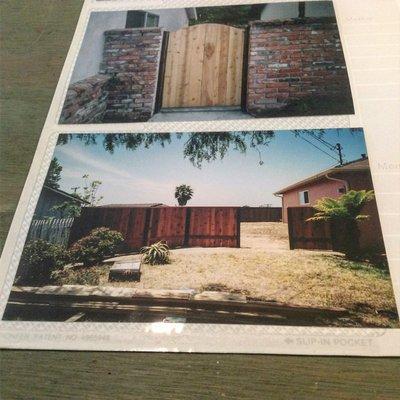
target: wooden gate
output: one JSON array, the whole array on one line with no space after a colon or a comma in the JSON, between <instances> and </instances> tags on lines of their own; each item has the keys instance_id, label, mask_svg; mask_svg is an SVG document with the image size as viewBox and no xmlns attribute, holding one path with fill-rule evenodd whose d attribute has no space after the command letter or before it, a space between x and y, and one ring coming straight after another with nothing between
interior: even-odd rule
<instances>
[{"instance_id":1,"label":"wooden gate","mask_svg":"<svg viewBox=\"0 0 400 400\"><path fill-rule=\"evenodd\" d=\"M243 59L245 30L224 25L214 24L201 24L183 28L169 34L169 38L166 59L163 89L162 108L189 107L236 106L241 105Z\"/></svg>"}]
</instances>

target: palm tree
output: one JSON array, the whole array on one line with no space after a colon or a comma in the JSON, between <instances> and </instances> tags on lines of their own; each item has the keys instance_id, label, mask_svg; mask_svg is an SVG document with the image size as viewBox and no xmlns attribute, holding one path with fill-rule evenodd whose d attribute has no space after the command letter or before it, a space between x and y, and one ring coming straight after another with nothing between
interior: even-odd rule
<instances>
[{"instance_id":1,"label":"palm tree","mask_svg":"<svg viewBox=\"0 0 400 400\"><path fill-rule=\"evenodd\" d=\"M175 189L175 197L177 200L179 205L181 206L185 206L190 199L192 198L193 194L193 189L188 185L183 184L178 186Z\"/></svg>"},{"instance_id":2,"label":"palm tree","mask_svg":"<svg viewBox=\"0 0 400 400\"><path fill-rule=\"evenodd\" d=\"M343 249L346 257L350 259L355 259L359 258L360 252L360 246L359 242L360 234L357 221L369 218L368 215L360 214L365 204L374 199L374 191L361 190L359 191L351 190L337 199L331 198L323 198L317 201L314 207L317 211L313 217L306 220L309 221L331 221L336 222L342 227L344 234L344 238Z\"/></svg>"}]
</instances>

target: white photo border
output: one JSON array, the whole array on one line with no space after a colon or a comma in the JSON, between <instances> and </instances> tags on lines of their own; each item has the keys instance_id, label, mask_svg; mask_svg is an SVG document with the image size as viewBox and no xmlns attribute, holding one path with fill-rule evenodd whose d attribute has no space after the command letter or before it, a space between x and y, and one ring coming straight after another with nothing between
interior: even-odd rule
<instances>
[{"instance_id":1,"label":"white photo border","mask_svg":"<svg viewBox=\"0 0 400 400\"><path fill-rule=\"evenodd\" d=\"M367 8L366 2L375 5L377 0L353 0L351 6L344 0L333 0L346 60L356 114L350 115L284 118L262 118L254 120L206 121L162 123L148 123L64 125L58 124L59 115L91 11L110 11L143 8L143 2L136 0L86 0L83 7L75 33L37 148L5 245L0 262L0 316L2 316L7 302L36 204L50 163L59 134L161 132L311 129L334 128L363 128L368 151L390 269L398 310L400 309L400 237L396 230L400 215L393 197L400 199L400 163L395 151L399 149L400 137L388 136L382 145L376 140L375 125L370 111L373 97L359 96L359 76L352 68L351 46L347 44L343 31L348 22L348 9L354 10ZM121 323L87 323L0 321L0 346L7 348L124 351L146 351L297 354L328 355L400 356L400 329L311 327L221 324ZM260 1L232 0L185 1L181 0L174 3L174 8L192 6L249 4L260 3ZM394 130L400 128L395 115L396 109L393 105L384 115L390 119L386 124ZM146 9L157 8L172 8L168 1L151 0L146 3ZM388 171L379 165L383 164L396 166ZM394 75L394 84L400 84L400 75ZM395 19L392 24L396 29L400 24L400 19ZM395 186L386 183L392 179ZM396 0L384 0L388 4ZM264 3L284 2L277 0Z\"/></svg>"}]
</instances>

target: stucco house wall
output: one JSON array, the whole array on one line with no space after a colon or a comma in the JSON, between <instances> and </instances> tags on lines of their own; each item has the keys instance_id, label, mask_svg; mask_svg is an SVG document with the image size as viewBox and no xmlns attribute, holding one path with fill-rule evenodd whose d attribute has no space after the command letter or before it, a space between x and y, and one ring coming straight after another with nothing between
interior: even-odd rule
<instances>
[{"instance_id":1,"label":"stucco house wall","mask_svg":"<svg viewBox=\"0 0 400 400\"><path fill-rule=\"evenodd\" d=\"M307 206L311 207L315 204L317 200L323 197L328 197L337 198L342 194L338 191L345 186L342 183L325 179L315 183L302 186L292 190L285 193L282 198L283 216L283 222L287 222L287 207L303 207ZM309 192L309 204L301 204L300 201L299 192L306 190Z\"/></svg>"},{"instance_id":2,"label":"stucco house wall","mask_svg":"<svg viewBox=\"0 0 400 400\"><path fill-rule=\"evenodd\" d=\"M95 75L98 74L101 61L103 57L104 39L104 32L107 30L125 28L127 12L126 11L118 12L93 12L90 17L86 31L71 78L71 84Z\"/></svg>"},{"instance_id":3,"label":"stucco house wall","mask_svg":"<svg viewBox=\"0 0 400 400\"><path fill-rule=\"evenodd\" d=\"M189 25L189 19L187 14L186 9L181 8L179 9L169 9L143 10L150 12L159 16L159 26L168 31L175 31L181 28Z\"/></svg>"},{"instance_id":4,"label":"stucco house wall","mask_svg":"<svg viewBox=\"0 0 400 400\"><path fill-rule=\"evenodd\" d=\"M261 20L270 21L278 19L287 19L298 18L299 12L299 2L289 2L287 3L272 3L265 5L261 13ZM335 16L334 8L331 1L312 1L310 2L305 2L305 17L330 17Z\"/></svg>"},{"instance_id":5,"label":"stucco house wall","mask_svg":"<svg viewBox=\"0 0 400 400\"><path fill-rule=\"evenodd\" d=\"M104 39L104 32L109 30L124 29L126 25L127 11L118 11L114 12L93 12L90 17L85 34L73 72L70 83L72 84L92 76L98 74L103 57ZM159 16L159 26L168 31L174 31L189 25L189 19L186 9L181 8L179 9L169 9L139 10L150 12Z\"/></svg>"}]
</instances>

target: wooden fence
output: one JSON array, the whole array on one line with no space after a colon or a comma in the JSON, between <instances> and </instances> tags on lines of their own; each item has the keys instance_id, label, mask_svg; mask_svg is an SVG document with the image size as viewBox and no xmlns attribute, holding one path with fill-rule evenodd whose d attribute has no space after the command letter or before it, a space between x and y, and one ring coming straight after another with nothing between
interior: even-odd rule
<instances>
[{"instance_id":1,"label":"wooden fence","mask_svg":"<svg viewBox=\"0 0 400 400\"><path fill-rule=\"evenodd\" d=\"M330 222L320 221L316 222L306 221L315 214L315 210L311 207L290 207L287 209L288 217L288 224L290 249L311 249L332 250L336 247L334 243L333 235L332 234L333 230Z\"/></svg>"},{"instance_id":2,"label":"wooden fence","mask_svg":"<svg viewBox=\"0 0 400 400\"><path fill-rule=\"evenodd\" d=\"M163 96L162 107L166 108L183 107L220 106L236 106L241 104L243 61L245 30L225 25L206 23L183 28L169 34L168 45L163 86Z\"/></svg>"},{"instance_id":3,"label":"wooden fence","mask_svg":"<svg viewBox=\"0 0 400 400\"><path fill-rule=\"evenodd\" d=\"M58 244L63 246L67 246L69 239L70 231L74 221L74 218L60 218L62 219L33 220L30 226L27 238L27 242L36 240L41 239L51 243Z\"/></svg>"},{"instance_id":4,"label":"wooden fence","mask_svg":"<svg viewBox=\"0 0 400 400\"><path fill-rule=\"evenodd\" d=\"M240 222L278 222L282 221L282 207L243 207L240 211Z\"/></svg>"},{"instance_id":5,"label":"wooden fence","mask_svg":"<svg viewBox=\"0 0 400 400\"><path fill-rule=\"evenodd\" d=\"M162 240L166 241L170 247L240 247L240 231L239 208L235 207L171 207L143 208L112 207L108 208L84 207L80 217L76 218L72 227L69 242L70 244L86 235L94 228L104 226L121 232L128 247L136 250L146 245Z\"/></svg>"}]
</instances>

